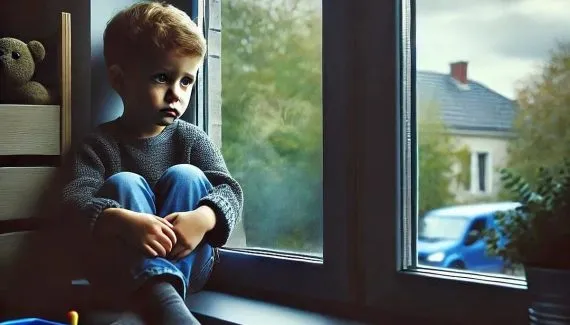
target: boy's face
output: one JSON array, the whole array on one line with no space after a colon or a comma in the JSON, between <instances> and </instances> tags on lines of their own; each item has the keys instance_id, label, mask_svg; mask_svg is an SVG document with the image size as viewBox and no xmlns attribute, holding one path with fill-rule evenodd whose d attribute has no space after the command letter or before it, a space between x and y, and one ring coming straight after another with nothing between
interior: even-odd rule
<instances>
[{"instance_id":1,"label":"boy's face","mask_svg":"<svg viewBox=\"0 0 570 325\"><path fill-rule=\"evenodd\" d=\"M188 105L198 69L202 62L202 58L193 56L179 56L174 51L155 55L141 56L125 69L123 75L116 88L124 102L125 110L124 115L130 124L134 124L142 130L160 129L172 123L184 113Z\"/></svg>"}]
</instances>

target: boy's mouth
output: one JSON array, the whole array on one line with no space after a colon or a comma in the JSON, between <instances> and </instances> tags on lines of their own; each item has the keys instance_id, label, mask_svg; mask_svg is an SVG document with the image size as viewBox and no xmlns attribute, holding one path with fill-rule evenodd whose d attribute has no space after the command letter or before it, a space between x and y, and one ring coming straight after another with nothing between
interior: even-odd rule
<instances>
[{"instance_id":1,"label":"boy's mouth","mask_svg":"<svg viewBox=\"0 0 570 325\"><path fill-rule=\"evenodd\" d=\"M166 115L172 117L177 118L179 114L177 110L170 108L164 108L166 109L162 109L159 111Z\"/></svg>"}]
</instances>

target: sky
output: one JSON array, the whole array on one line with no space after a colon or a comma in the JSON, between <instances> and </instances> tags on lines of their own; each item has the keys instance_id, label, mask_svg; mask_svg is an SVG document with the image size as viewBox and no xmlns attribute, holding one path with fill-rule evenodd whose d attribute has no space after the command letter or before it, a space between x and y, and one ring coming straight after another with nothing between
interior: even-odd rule
<instances>
[{"instance_id":1,"label":"sky","mask_svg":"<svg viewBox=\"0 0 570 325\"><path fill-rule=\"evenodd\" d=\"M449 73L449 63L455 61L468 61L468 78L481 83L505 96L515 99L515 85L527 76L538 71L541 64L547 61L551 49L555 46L557 41L570 41L570 0L416 0L416 41L417 69L445 73Z\"/></svg>"}]
</instances>

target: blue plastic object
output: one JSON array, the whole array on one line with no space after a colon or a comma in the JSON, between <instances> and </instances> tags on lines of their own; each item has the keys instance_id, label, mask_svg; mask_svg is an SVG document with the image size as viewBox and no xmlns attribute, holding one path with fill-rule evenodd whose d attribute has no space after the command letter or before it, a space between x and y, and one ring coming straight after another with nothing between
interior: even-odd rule
<instances>
[{"instance_id":1,"label":"blue plastic object","mask_svg":"<svg viewBox=\"0 0 570 325\"><path fill-rule=\"evenodd\" d=\"M24 319L19 319L7 321L5 322L1 322L0 325L67 325L67 324L56 322L49 321L37 318L22 318Z\"/></svg>"}]
</instances>

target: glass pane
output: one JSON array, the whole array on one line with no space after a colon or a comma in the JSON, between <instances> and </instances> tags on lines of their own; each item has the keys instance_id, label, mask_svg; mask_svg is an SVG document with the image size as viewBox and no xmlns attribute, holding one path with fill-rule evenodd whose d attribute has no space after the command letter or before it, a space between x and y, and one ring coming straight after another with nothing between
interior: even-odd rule
<instances>
[{"instance_id":1,"label":"glass pane","mask_svg":"<svg viewBox=\"0 0 570 325\"><path fill-rule=\"evenodd\" d=\"M503 188L499 172L502 167L512 168L531 181L536 179L535 171L539 165L552 166L569 156L570 122L570 22L568 18L569 2L565 0L492 0L470 1L419 0L416 9L416 90L418 193L418 223L417 256L419 265L424 266L464 269L479 272L512 274L523 277L520 266L506 268L501 258L488 255L485 250L486 245L480 230L496 226L491 222L495 212L513 208L515 197Z\"/></svg>"},{"instance_id":2,"label":"glass pane","mask_svg":"<svg viewBox=\"0 0 570 325\"><path fill-rule=\"evenodd\" d=\"M222 8L222 150L230 170L243 187L245 198L242 228L235 231L228 246L243 248L259 248L322 256L322 158L321 31L322 25L321 4L319 0L289 0L269 1L247 0L223 0Z\"/></svg>"}]
</instances>

